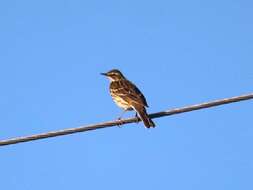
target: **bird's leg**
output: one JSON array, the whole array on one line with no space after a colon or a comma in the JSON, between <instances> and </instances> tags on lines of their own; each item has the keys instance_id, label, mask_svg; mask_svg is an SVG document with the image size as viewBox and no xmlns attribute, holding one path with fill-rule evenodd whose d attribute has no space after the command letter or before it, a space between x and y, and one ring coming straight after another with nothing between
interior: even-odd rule
<instances>
[{"instance_id":1,"label":"bird's leg","mask_svg":"<svg viewBox=\"0 0 253 190\"><path fill-rule=\"evenodd\" d=\"M118 120L122 120L120 119L122 118L124 114L127 110L123 110L123 111L120 115L120 117L118 117Z\"/></svg>"},{"instance_id":2,"label":"bird's leg","mask_svg":"<svg viewBox=\"0 0 253 190\"><path fill-rule=\"evenodd\" d=\"M127 110L123 110L123 112L119 115L121 116L116 119L120 122L119 124L118 125L119 128L121 124L122 125L124 123L119 121L121 121L121 119L124 114Z\"/></svg>"},{"instance_id":3,"label":"bird's leg","mask_svg":"<svg viewBox=\"0 0 253 190\"><path fill-rule=\"evenodd\" d=\"M138 119L136 122L137 123L139 123L139 120L138 113L136 111L135 115L136 119L137 117Z\"/></svg>"}]
</instances>

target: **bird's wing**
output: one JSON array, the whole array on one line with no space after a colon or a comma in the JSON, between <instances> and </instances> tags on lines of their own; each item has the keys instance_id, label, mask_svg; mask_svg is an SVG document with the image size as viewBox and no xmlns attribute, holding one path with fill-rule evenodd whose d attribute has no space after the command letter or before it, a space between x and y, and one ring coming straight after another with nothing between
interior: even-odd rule
<instances>
[{"instance_id":1,"label":"bird's wing","mask_svg":"<svg viewBox=\"0 0 253 190\"><path fill-rule=\"evenodd\" d=\"M138 88L131 82L127 80L119 80L121 81L116 81L113 83L111 84L115 86L113 89L114 89L114 93L115 93L121 98L130 103L133 103L139 105L148 107L147 101L146 100L144 96Z\"/></svg>"}]
</instances>

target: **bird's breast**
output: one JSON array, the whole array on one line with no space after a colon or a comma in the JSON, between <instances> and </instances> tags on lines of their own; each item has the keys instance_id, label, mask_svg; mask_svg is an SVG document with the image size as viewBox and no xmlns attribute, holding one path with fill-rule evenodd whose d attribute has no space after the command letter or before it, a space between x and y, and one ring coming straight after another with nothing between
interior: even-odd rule
<instances>
[{"instance_id":1,"label":"bird's breast","mask_svg":"<svg viewBox=\"0 0 253 190\"><path fill-rule=\"evenodd\" d=\"M116 95L117 94L111 93L112 98L115 103L121 108L125 110L131 110L132 108L130 104L122 98L121 97Z\"/></svg>"}]
</instances>

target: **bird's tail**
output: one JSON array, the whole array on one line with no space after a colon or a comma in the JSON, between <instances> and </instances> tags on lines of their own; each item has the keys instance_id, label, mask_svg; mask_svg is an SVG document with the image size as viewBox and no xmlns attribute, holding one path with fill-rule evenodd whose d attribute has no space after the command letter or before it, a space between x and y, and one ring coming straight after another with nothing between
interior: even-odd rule
<instances>
[{"instance_id":1,"label":"bird's tail","mask_svg":"<svg viewBox=\"0 0 253 190\"><path fill-rule=\"evenodd\" d=\"M135 108L135 110L138 114L140 118L143 122L146 128L155 127L155 123L150 119L146 111L145 107L141 107L139 108Z\"/></svg>"}]
</instances>

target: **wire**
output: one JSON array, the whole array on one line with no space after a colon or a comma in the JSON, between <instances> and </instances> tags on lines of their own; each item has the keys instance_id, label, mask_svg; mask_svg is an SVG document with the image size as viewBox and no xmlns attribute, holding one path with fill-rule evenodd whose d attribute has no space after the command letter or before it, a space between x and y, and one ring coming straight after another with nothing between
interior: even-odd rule
<instances>
[{"instance_id":1,"label":"wire","mask_svg":"<svg viewBox=\"0 0 253 190\"><path fill-rule=\"evenodd\" d=\"M0 141L0 146L4 146L14 144L32 141L54 137L72 134L75 133L84 132L94 130L121 125L140 121L139 118L135 117L134 118L130 118L122 120L112 121L85 126L83 126L76 128L71 128L55 131L28 136L12 138ZM151 119L152 118L156 118L173 115L191 111L203 109L217 106L246 100L253 99L253 93L248 94L224 99L221 99L204 103L178 108L160 112L154 113L149 115Z\"/></svg>"}]
</instances>

